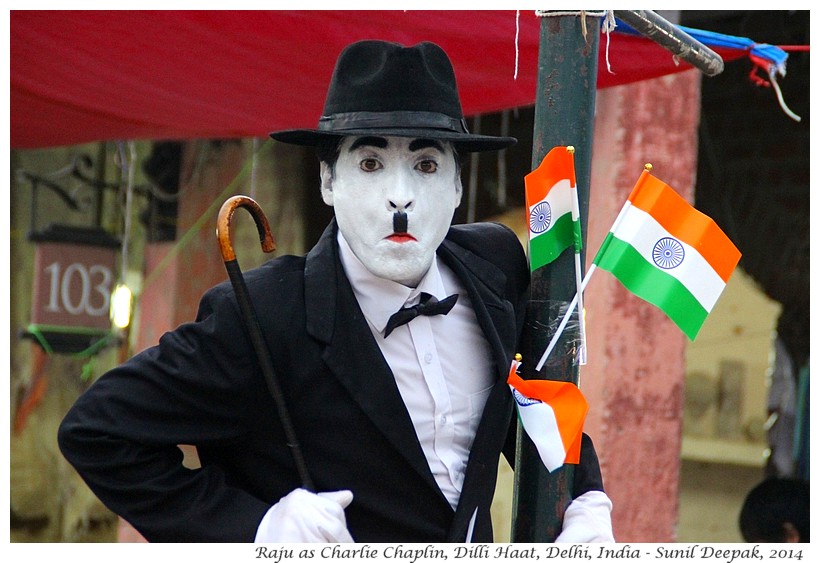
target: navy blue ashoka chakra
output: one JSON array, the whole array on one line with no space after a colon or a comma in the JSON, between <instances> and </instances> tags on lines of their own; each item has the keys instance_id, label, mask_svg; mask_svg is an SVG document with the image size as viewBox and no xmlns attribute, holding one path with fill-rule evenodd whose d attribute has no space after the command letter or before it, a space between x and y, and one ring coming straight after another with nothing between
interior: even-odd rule
<instances>
[{"instance_id":1,"label":"navy blue ashoka chakra","mask_svg":"<svg viewBox=\"0 0 820 563\"><path fill-rule=\"evenodd\" d=\"M530 230L534 233L538 234L546 231L549 227L552 219L551 208L548 202L544 201L536 205L532 210L530 214Z\"/></svg>"},{"instance_id":2,"label":"navy blue ashoka chakra","mask_svg":"<svg viewBox=\"0 0 820 563\"><path fill-rule=\"evenodd\" d=\"M684 261L685 251L683 245L676 239L669 237L663 237L655 245L652 252L653 260L657 266L663 269L672 269L680 265Z\"/></svg>"},{"instance_id":3,"label":"navy blue ashoka chakra","mask_svg":"<svg viewBox=\"0 0 820 563\"><path fill-rule=\"evenodd\" d=\"M543 402L537 399L532 399L527 397L520 393L517 389L513 388L512 390L515 400L519 406L523 407L536 404Z\"/></svg>"}]
</instances>

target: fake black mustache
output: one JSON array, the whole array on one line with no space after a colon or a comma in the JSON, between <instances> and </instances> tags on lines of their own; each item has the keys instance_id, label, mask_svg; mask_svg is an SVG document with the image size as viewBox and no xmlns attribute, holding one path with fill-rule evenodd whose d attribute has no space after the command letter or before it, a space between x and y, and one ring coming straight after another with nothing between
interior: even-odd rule
<instances>
[{"instance_id":1,"label":"fake black mustache","mask_svg":"<svg viewBox=\"0 0 820 563\"><path fill-rule=\"evenodd\" d=\"M407 233L408 223L407 213L400 211L396 211L393 216L393 229L394 233Z\"/></svg>"}]
</instances>

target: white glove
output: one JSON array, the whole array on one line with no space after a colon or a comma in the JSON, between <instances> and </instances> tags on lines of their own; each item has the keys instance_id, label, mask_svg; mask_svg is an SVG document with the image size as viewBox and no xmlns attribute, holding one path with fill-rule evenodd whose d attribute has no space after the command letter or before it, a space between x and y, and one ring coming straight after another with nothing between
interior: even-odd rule
<instances>
[{"instance_id":1,"label":"white glove","mask_svg":"<svg viewBox=\"0 0 820 563\"><path fill-rule=\"evenodd\" d=\"M561 534L555 539L555 543L614 543L610 514L612 507L611 501L603 491L588 491L573 500L565 510Z\"/></svg>"},{"instance_id":2,"label":"white glove","mask_svg":"<svg viewBox=\"0 0 820 563\"><path fill-rule=\"evenodd\" d=\"M258 526L254 543L354 543L347 528L344 510L353 500L353 494L349 490L315 493L300 488L292 491L269 509Z\"/></svg>"}]
</instances>

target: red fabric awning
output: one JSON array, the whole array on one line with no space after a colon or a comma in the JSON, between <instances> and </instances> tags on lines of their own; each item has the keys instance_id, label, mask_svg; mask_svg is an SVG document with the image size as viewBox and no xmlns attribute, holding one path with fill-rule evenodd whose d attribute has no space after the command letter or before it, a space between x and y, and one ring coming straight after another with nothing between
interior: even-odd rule
<instances>
[{"instance_id":1,"label":"red fabric awning","mask_svg":"<svg viewBox=\"0 0 820 563\"><path fill-rule=\"evenodd\" d=\"M359 39L385 39L411 44L427 40L440 44L453 60L465 113L471 115L533 104L535 100L540 19L531 11L511 11L10 11L10 123L12 148L60 146L101 140L263 137L273 130L315 126L323 106L326 88L338 53L346 44ZM676 63L668 51L646 39L613 32L608 46L611 73L606 64L607 41L601 37L598 85L599 89L693 68L685 62ZM744 50L714 49L727 61L744 56Z\"/></svg>"}]
</instances>

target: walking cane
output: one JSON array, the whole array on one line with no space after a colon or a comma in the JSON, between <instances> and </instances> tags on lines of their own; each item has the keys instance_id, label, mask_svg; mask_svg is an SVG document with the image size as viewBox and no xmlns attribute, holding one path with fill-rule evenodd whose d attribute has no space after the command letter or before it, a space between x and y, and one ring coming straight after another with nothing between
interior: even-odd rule
<instances>
[{"instance_id":1,"label":"walking cane","mask_svg":"<svg viewBox=\"0 0 820 563\"><path fill-rule=\"evenodd\" d=\"M216 232L223 260L238 301L245 325L247 329L270 392L275 401L279 417L303 488L313 492L315 488L309 475L277 377L274 371L268 348L265 344L261 329L231 242L230 231L231 218L235 210L240 207L246 208L255 221L263 251L269 253L276 249L267 218L259 205L250 197L238 195L225 200L219 212Z\"/></svg>"}]
</instances>

